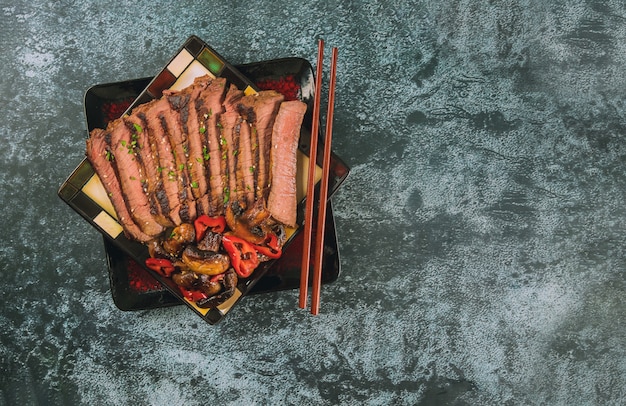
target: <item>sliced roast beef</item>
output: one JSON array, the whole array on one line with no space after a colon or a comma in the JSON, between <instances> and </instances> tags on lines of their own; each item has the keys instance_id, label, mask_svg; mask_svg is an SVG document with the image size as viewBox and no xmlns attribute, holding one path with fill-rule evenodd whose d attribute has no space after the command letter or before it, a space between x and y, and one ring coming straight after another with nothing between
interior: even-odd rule
<instances>
[{"instance_id":1,"label":"sliced roast beef","mask_svg":"<svg viewBox=\"0 0 626 406\"><path fill-rule=\"evenodd\" d=\"M305 103L298 101L288 101L281 104L273 126L271 154L271 185L267 205L272 217L281 223L291 226L296 226L297 201L296 190L297 155L297 151L302 121L307 108Z\"/></svg>"},{"instance_id":2,"label":"sliced roast beef","mask_svg":"<svg viewBox=\"0 0 626 406\"><path fill-rule=\"evenodd\" d=\"M182 136L181 143L185 161L183 173L186 177L192 197L195 202L196 209L199 214L209 214L209 204L207 195L208 189L208 183L204 164L203 151L202 134L206 129L203 125L202 128L196 107L196 101L205 87L194 84L179 92L164 92L165 96L173 109L178 113L177 118L178 118ZM177 155L179 168L182 164L183 159Z\"/></svg>"},{"instance_id":3,"label":"sliced roast beef","mask_svg":"<svg viewBox=\"0 0 626 406\"><path fill-rule=\"evenodd\" d=\"M159 99L149 102L145 112L146 121L151 141L156 147L158 158L158 165L157 169L169 206L168 216L175 225L179 225L183 222L181 218L181 206L186 205L186 203L181 204L181 196L184 196L184 189L180 190L176 164L175 153L169 139L170 130L167 121L164 116L169 109L169 103L164 99Z\"/></svg>"},{"instance_id":4,"label":"sliced roast beef","mask_svg":"<svg viewBox=\"0 0 626 406\"><path fill-rule=\"evenodd\" d=\"M133 134L133 147L135 155L143 173L142 186L148 198L150 206L150 211L158 223L165 227L174 225L167 216L169 209L169 204L162 185L157 169L159 165L156 147L150 142L149 131L144 112L146 104L136 108L132 115L123 117L122 119L128 128Z\"/></svg>"},{"instance_id":5,"label":"sliced roast beef","mask_svg":"<svg viewBox=\"0 0 626 406\"><path fill-rule=\"evenodd\" d=\"M188 99L188 95L178 96L172 95L170 91L163 91L164 109L157 112L163 128L168 135L172 150L175 163L174 171L178 187L180 202L181 203L179 212L182 222L189 223L193 221L197 216L195 199L192 190L192 185L187 167L188 150L187 132L185 134L182 123L187 121L180 118L181 116L177 110L172 109L169 99L174 98L179 100L172 103L179 106L185 106L184 100ZM187 109L181 108L183 114L187 115Z\"/></svg>"},{"instance_id":6,"label":"sliced roast beef","mask_svg":"<svg viewBox=\"0 0 626 406\"><path fill-rule=\"evenodd\" d=\"M86 142L86 155L98 176L106 191L116 212L117 218L127 237L142 242L147 242L154 237L143 232L135 222L128 209L126 203L117 175L111 161L114 159L113 154L105 139L105 131L101 129L94 129Z\"/></svg>"},{"instance_id":7,"label":"sliced roast beef","mask_svg":"<svg viewBox=\"0 0 626 406\"><path fill-rule=\"evenodd\" d=\"M238 104L244 97L243 91L239 90L235 85L231 84L228 88L225 98L223 102L224 110L226 112L238 112L239 109Z\"/></svg>"},{"instance_id":8,"label":"sliced roast beef","mask_svg":"<svg viewBox=\"0 0 626 406\"><path fill-rule=\"evenodd\" d=\"M201 93L199 98L195 102L195 106L200 123L202 139L202 155L204 162L208 185L207 198L209 206L209 215L214 215L223 214L224 186L221 176L220 141L219 117L224 110L223 104L226 93L226 80L222 78L211 79L207 76L195 80L196 81L194 85L203 86L205 90Z\"/></svg>"},{"instance_id":9,"label":"sliced roast beef","mask_svg":"<svg viewBox=\"0 0 626 406\"><path fill-rule=\"evenodd\" d=\"M220 159L222 160L221 167L221 174L224 186L224 204L226 204L231 200L238 200L237 180L236 177L238 138L235 134L235 129L239 117L238 113L231 111L226 111L220 116L221 146L221 152Z\"/></svg>"},{"instance_id":10,"label":"sliced roast beef","mask_svg":"<svg viewBox=\"0 0 626 406\"><path fill-rule=\"evenodd\" d=\"M150 204L147 196L143 188L143 179L145 178L140 165L136 157L135 149L136 143L136 134L128 129L123 120L118 120L110 124L107 128L105 134L105 140L108 144L113 154L112 164L116 170L123 194L132 217L143 232L149 235L159 235L165 228L160 225L152 214Z\"/></svg>"},{"instance_id":11,"label":"sliced roast beef","mask_svg":"<svg viewBox=\"0 0 626 406\"><path fill-rule=\"evenodd\" d=\"M241 191L238 196L246 202L248 207L251 207L255 200L256 179L254 175L256 165L252 155L252 129L249 123L240 116L236 129L238 133L239 141L238 166L237 171L238 187Z\"/></svg>"},{"instance_id":12,"label":"sliced roast beef","mask_svg":"<svg viewBox=\"0 0 626 406\"><path fill-rule=\"evenodd\" d=\"M237 108L236 104L243 96L244 93L231 84L226 92L223 103L223 111L219 114L213 114L216 120L215 124L216 132L210 131L208 140L210 159L209 158L210 170L211 194L216 206L216 212L220 214L224 214L224 207L227 202L235 198L236 192L235 178L230 173L234 171L233 140L232 138L234 127L238 118Z\"/></svg>"},{"instance_id":13,"label":"sliced roast beef","mask_svg":"<svg viewBox=\"0 0 626 406\"><path fill-rule=\"evenodd\" d=\"M240 102L238 108L242 115L253 127L251 135L252 139L252 152L255 164L256 186L256 199L266 199L268 195L271 136L275 118L279 108L280 104L284 100L284 96L278 92L269 90L261 92L257 95L253 95L245 96Z\"/></svg>"},{"instance_id":14,"label":"sliced roast beef","mask_svg":"<svg viewBox=\"0 0 626 406\"><path fill-rule=\"evenodd\" d=\"M199 214L222 215L227 202L238 202L244 207L251 207L257 203L266 204L274 219L288 225L296 224L296 153L300 129L306 105L300 102L284 102L284 97L276 91L264 91L248 96L224 79L205 76L195 79L192 85L180 91L164 90L162 98L148 102L134 109L129 115L110 123L106 130L94 130L87 144L87 155L111 197L115 209L127 235L139 241L147 241L162 232L167 227L192 222ZM108 161L107 154L114 160Z\"/></svg>"}]
</instances>

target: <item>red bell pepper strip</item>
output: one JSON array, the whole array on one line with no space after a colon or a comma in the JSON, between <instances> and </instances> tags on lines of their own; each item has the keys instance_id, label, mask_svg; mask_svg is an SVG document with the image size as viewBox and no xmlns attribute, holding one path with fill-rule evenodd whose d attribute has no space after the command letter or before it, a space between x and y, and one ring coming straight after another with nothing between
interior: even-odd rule
<instances>
[{"instance_id":1,"label":"red bell pepper strip","mask_svg":"<svg viewBox=\"0 0 626 406\"><path fill-rule=\"evenodd\" d=\"M253 248L258 252L268 257L273 259L278 258L282 255L282 250L278 243L278 237L273 233L268 233L265 240L264 239L263 245L259 245L253 244Z\"/></svg>"},{"instance_id":2,"label":"red bell pepper strip","mask_svg":"<svg viewBox=\"0 0 626 406\"><path fill-rule=\"evenodd\" d=\"M245 278L249 277L259 264L257 253L252 245L243 239L230 234L224 234L222 238L222 243L230 258L231 264L238 276Z\"/></svg>"},{"instance_id":3,"label":"red bell pepper strip","mask_svg":"<svg viewBox=\"0 0 626 406\"><path fill-rule=\"evenodd\" d=\"M179 289L182 295L187 299L193 302L196 302L200 300L208 298L206 294L201 291L197 290L193 290L187 289L181 286L178 286Z\"/></svg>"},{"instance_id":4,"label":"red bell pepper strip","mask_svg":"<svg viewBox=\"0 0 626 406\"><path fill-rule=\"evenodd\" d=\"M145 260L145 265L152 270L153 270L161 275L166 277L170 277L173 272L175 271L175 267L170 260L162 258L149 258Z\"/></svg>"},{"instance_id":5,"label":"red bell pepper strip","mask_svg":"<svg viewBox=\"0 0 626 406\"><path fill-rule=\"evenodd\" d=\"M219 274L211 276L210 281L213 282L220 282L224 279L225 273L220 273L222 274Z\"/></svg>"},{"instance_id":6,"label":"red bell pepper strip","mask_svg":"<svg viewBox=\"0 0 626 406\"><path fill-rule=\"evenodd\" d=\"M208 229L216 233L224 233L226 226L226 221L224 216L214 216L212 217L204 214L196 218L194 222L195 233L196 237L196 241L199 242L205 235Z\"/></svg>"}]
</instances>

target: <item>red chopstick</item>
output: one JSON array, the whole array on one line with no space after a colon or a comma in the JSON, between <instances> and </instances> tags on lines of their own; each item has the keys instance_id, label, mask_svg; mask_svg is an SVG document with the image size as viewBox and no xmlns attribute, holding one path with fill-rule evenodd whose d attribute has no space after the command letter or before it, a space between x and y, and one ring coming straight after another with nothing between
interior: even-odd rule
<instances>
[{"instance_id":1,"label":"red chopstick","mask_svg":"<svg viewBox=\"0 0 626 406\"><path fill-rule=\"evenodd\" d=\"M306 308L307 302L310 261L313 222L315 179L319 123L322 82L323 64L324 42L321 38L318 43L318 50L316 74L316 81L313 105L310 145L306 201L305 210L304 231L304 238L302 256L300 284L299 307Z\"/></svg>"},{"instance_id":2,"label":"red chopstick","mask_svg":"<svg viewBox=\"0 0 626 406\"><path fill-rule=\"evenodd\" d=\"M315 248L314 251L314 273L312 286L311 313L316 316L319 312L319 307L321 288L322 264L326 214L330 167L332 132L336 78L336 69L338 53L338 49L333 47L332 52L330 80L328 98L328 109L326 119L326 131L324 141L324 150L321 182L317 223Z\"/></svg>"}]
</instances>

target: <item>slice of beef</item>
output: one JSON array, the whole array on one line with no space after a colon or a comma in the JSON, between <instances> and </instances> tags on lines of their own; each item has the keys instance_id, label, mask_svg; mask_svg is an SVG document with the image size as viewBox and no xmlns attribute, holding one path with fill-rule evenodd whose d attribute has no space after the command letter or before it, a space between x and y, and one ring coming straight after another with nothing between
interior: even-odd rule
<instances>
[{"instance_id":1,"label":"slice of beef","mask_svg":"<svg viewBox=\"0 0 626 406\"><path fill-rule=\"evenodd\" d=\"M237 160L237 151L239 140L235 133L235 128L239 118L239 114L233 111L226 111L220 116L221 152L220 158L221 160L221 175L224 186L224 204L228 204L228 202L238 200L237 180L236 176Z\"/></svg>"},{"instance_id":2,"label":"slice of beef","mask_svg":"<svg viewBox=\"0 0 626 406\"><path fill-rule=\"evenodd\" d=\"M128 129L123 120L119 120L108 124L105 134L105 139L112 151L114 158L112 162L115 167L124 197L130 212L135 221L142 231L149 235L159 235L165 228L158 223L152 214L149 200L147 196L144 192L143 185L145 178L135 152L136 140L136 135Z\"/></svg>"},{"instance_id":3,"label":"slice of beef","mask_svg":"<svg viewBox=\"0 0 626 406\"><path fill-rule=\"evenodd\" d=\"M123 117L122 119L133 135L134 147L136 158L141 167L141 170L144 175L142 179L142 186L148 198L150 205L150 211L158 223L165 227L173 226L173 224L167 215L169 211L169 203L157 170L158 166L158 157L155 145L150 142L149 129L146 121L145 110L148 105L142 105L135 109L131 115Z\"/></svg>"},{"instance_id":4,"label":"slice of beef","mask_svg":"<svg viewBox=\"0 0 626 406\"><path fill-rule=\"evenodd\" d=\"M160 118L164 130L168 132L169 138L173 153L175 164L176 179L178 183L179 192L179 196L181 204L179 213L182 221L186 223L190 223L196 218L197 214L195 199L192 190L192 184L188 169L188 135L184 130L182 123L186 122L186 117L181 117L181 113L186 116L189 110L183 107L186 106L185 100L188 100L188 95L184 95L178 96L178 92L164 91L163 93L165 104L170 106L164 109L160 112ZM171 108L174 105L181 110Z\"/></svg>"},{"instance_id":5,"label":"slice of beef","mask_svg":"<svg viewBox=\"0 0 626 406\"><path fill-rule=\"evenodd\" d=\"M203 156L203 140L206 129L202 124L196 108L196 101L205 87L194 82L194 84L178 92L165 91L164 95L172 108L176 111L182 136L180 140L182 147L183 159L177 155L179 168L183 161L185 161L182 173L186 178L192 198L195 202L196 214L209 214L208 185Z\"/></svg>"},{"instance_id":6,"label":"slice of beef","mask_svg":"<svg viewBox=\"0 0 626 406\"><path fill-rule=\"evenodd\" d=\"M284 96L276 91L270 90L260 92L256 95L249 95L241 99L238 108L242 115L252 126L251 138L252 154L255 164L256 185L255 196L256 199L266 199L268 195L269 187L270 150L273 125L280 105L284 100Z\"/></svg>"},{"instance_id":7,"label":"slice of beef","mask_svg":"<svg viewBox=\"0 0 626 406\"><path fill-rule=\"evenodd\" d=\"M236 111L236 104L243 96L244 93L231 84L226 92L223 100L221 112L218 114L213 113L209 119L212 125L208 124L208 141L210 160L209 158L211 194L211 200L214 202L215 214L224 214L224 208L226 203L231 200L231 194L235 188L230 184L231 178L230 174L232 170L231 165L232 159L232 151L229 155L229 144L232 143L232 133L238 114Z\"/></svg>"},{"instance_id":8,"label":"slice of beef","mask_svg":"<svg viewBox=\"0 0 626 406\"><path fill-rule=\"evenodd\" d=\"M86 142L86 155L89 161L98 175L102 184L108 195L115 210L118 221L122 227L126 236L131 239L143 242L149 241L154 237L143 232L135 222L126 204L119 181L112 162L114 158L113 154L105 139L105 130L99 129L94 129Z\"/></svg>"},{"instance_id":9,"label":"slice of beef","mask_svg":"<svg viewBox=\"0 0 626 406\"><path fill-rule=\"evenodd\" d=\"M239 147L238 160L239 166L237 170L238 187L241 191L240 198L245 200L247 207L251 207L255 200L256 178L254 175L255 171L255 162L252 153L252 130L250 124L240 116L238 123L236 127L239 134Z\"/></svg>"},{"instance_id":10,"label":"slice of beef","mask_svg":"<svg viewBox=\"0 0 626 406\"><path fill-rule=\"evenodd\" d=\"M247 197L244 180L242 156L242 128L248 126L238 114L237 119L234 126L232 136L232 142L229 146L230 159L233 163L233 170L231 173L231 178L234 178L234 183L231 179L231 184L234 184L234 190L235 196L232 198L243 202L247 201Z\"/></svg>"},{"instance_id":11,"label":"slice of beef","mask_svg":"<svg viewBox=\"0 0 626 406\"><path fill-rule=\"evenodd\" d=\"M227 91L223 104L225 112L238 112L239 108L238 105L240 101L245 97L243 91L239 90L234 84L230 84Z\"/></svg>"},{"instance_id":12,"label":"slice of beef","mask_svg":"<svg viewBox=\"0 0 626 406\"><path fill-rule=\"evenodd\" d=\"M180 178L178 165L175 157L177 153L170 141L170 136L172 124L176 126L176 119L171 119L172 112L166 99L158 99L149 102L145 112L146 121L151 141L157 150L158 158L158 163L157 172L160 176L160 181L169 204L169 211L168 216L175 225L181 224L187 216L188 211L187 208L186 191ZM170 117L169 122L167 117Z\"/></svg>"},{"instance_id":13,"label":"slice of beef","mask_svg":"<svg viewBox=\"0 0 626 406\"><path fill-rule=\"evenodd\" d=\"M211 79L210 77L204 76L195 80L194 85L204 88L194 103L197 117L199 121L202 149L201 151L207 185L207 190L201 199L207 202L209 215L214 215L223 214L223 192L224 186L220 174L220 138L218 125L220 116L224 110L223 104L226 93L226 79L222 78Z\"/></svg>"},{"instance_id":14,"label":"slice of beef","mask_svg":"<svg viewBox=\"0 0 626 406\"><path fill-rule=\"evenodd\" d=\"M297 160L297 151L302 121L307 108L305 103L298 101L288 101L281 104L273 126L271 154L271 167L270 172L271 182L267 204L268 209L274 219L288 226L296 226L297 207L296 184Z\"/></svg>"},{"instance_id":15,"label":"slice of beef","mask_svg":"<svg viewBox=\"0 0 626 406\"><path fill-rule=\"evenodd\" d=\"M224 213L224 189L228 186L224 182L221 174L223 161L221 158L221 137L219 120L220 114L214 113L205 120L206 129L205 161L205 167L208 168L209 183L210 187L209 194L209 198L213 215L220 215Z\"/></svg>"}]
</instances>

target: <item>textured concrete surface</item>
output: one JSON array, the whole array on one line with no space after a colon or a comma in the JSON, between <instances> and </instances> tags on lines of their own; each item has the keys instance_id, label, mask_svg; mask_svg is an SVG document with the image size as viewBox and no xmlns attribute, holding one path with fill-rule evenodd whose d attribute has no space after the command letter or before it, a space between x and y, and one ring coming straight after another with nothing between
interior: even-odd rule
<instances>
[{"instance_id":1,"label":"textured concrete surface","mask_svg":"<svg viewBox=\"0 0 626 406\"><path fill-rule=\"evenodd\" d=\"M3 237L0 242L2 309L0 313L0 404L181 404L566 405L619 405L626 396L625 305L626 279L626 111L626 9L621 1L478 1L262 2L182 1L170 6L151 1L3 1L0 8L0 106L0 200ZM235 63L294 56L315 60L317 37L340 49L334 150L352 166L352 175L334 199L343 270L339 280L323 289L322 312L317 318L297 308L297 291L247 297L221 324L209 327L184 307L134 312L117 311L110 297L101 236L58 198L55 191L84 155L83 93L90 85L155 74L190 34L198 35Z\"/></svg>"}]
</instances>

